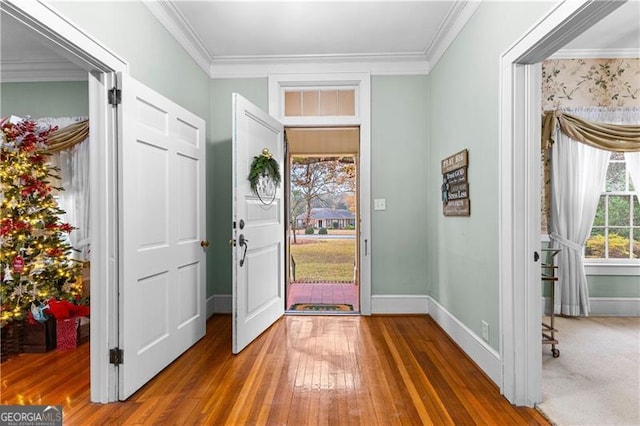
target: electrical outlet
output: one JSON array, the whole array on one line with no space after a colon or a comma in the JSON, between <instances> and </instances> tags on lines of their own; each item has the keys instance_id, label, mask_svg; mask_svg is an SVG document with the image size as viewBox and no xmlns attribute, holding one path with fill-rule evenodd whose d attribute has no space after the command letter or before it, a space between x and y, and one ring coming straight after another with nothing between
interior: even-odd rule
<instances>
[{"instance_id":1,"label":"electrical outlet","mask_svg":"<svg viewBox=\"0 0 640 426\"><path fill-rule=\"evenodd\" d=\"M374 199L374 210L385 210L386 208L386 199Z\"/></svg>"},{"instance_id":2,"label":"electrical outlet","mask_svg":"<svg viewBox=\"0 0 640 426\"><path fill-rule=\"evenodd\" d=\"M482 339L486 341L487 342L489 342L489 325L486 321L482 321Z\"/></svg>"}]
</instances>

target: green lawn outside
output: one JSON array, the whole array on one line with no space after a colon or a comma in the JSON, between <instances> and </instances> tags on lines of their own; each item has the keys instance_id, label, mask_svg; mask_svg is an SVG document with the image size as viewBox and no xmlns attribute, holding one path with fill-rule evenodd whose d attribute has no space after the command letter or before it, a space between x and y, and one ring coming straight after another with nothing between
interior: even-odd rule
<instances>
[{"instance_id":1,"label":"green lawn outside","mask_svg":"<svg viewBox=\"0 0 640 426\"><path fill-rule=\"evenodd\" d=\"M291 244L290 249L296 265L296 272L295 277L296 281L324 281L328 282L341 281L353 282L353 278L355 257L355 239L298 239L298 244Z\"/></svg>"}]
</instances>

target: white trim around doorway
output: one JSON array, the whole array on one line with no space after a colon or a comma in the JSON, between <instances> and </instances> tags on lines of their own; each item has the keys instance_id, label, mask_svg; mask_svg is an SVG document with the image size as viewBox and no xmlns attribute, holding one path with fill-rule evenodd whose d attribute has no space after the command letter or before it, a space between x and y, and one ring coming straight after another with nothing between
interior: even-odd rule
<instances>
[{"instance_id":1,"label":"white trim around doorway","mask_svg":"<svg viewBox=\"0 0 640 426\"><path fill-rule=\"evenodd\" d=\"M541 360L540 335L541 305L540 264L534 260L534 253L540 250L539 142L540 122L539 91L540 63L581 33L620 6L624 2L582 1L560 1L539 21L507 50L500 58L499 155L499 225L500 351L502 370L500 385L501 392L512 404L532 406L541 401Z\"/></svg>"},{"instance_id":2,"label":"white trim around doorway","mask_svg":"<svg viewBox=\"0 0 640 426\"><path fill-rule=\"evenodd\" d=\"M371 160L370 112L371 106L370 73L338 73L312 74L269 74L269 114L279 120L286 127L304 126L309 127L332 126L360 126L360 132L360 197L359 201L360 211L360 232L359 241L361 249L360 253L360 312L364 315L371 315ZM356 115L352 117L284 117L284 88L328 87L348 87L356 89Z\"/></svg>"},{"instance_id":3,"label":"white trim around doorway","mask_svg":"<svg viewBox=\"0 0 640 426\"><path fill-rule=\"evenodd\" d=\"M88 85L89 93L90 141L90 189L92 196L90 209L92 245L91 266L91 317L90 362L91 402L105 403L117 400L117 370L109 362L108 349L117 345L117 318L116 301L118 286L118 272L117 255L118 251L117 226L117 175L115 111L107 105L107 90L115 84L114 72L127 72L127 63L87 34L50 6L40 1L3 1L1 5L2 10L38 34L51 49L64 56L89 73Z\"/></svg>"}]
</instances>

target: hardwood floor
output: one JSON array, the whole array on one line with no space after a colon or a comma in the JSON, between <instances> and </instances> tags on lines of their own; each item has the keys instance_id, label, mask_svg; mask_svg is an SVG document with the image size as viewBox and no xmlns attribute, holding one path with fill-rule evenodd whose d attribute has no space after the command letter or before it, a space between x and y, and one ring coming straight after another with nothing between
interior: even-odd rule
<instances>
[{"instance_id":1,"label":"hardwood floor","mask_svg":"<svg viewBox=\"0 0 640 426\"><path fill-rule=\"evenodd\" d=\"M1 364L0 403L63 405L64 425L113 424L294 425L342 425L496 424L503 425L530 424L549 424L535 409L510 406L493 384L461 351L428 316L286 316L275 324L239 355L231 355L231 316L214 316L207 322L207 336L125 402L101 405L89 403L89 345L85 344L70 352L52 352L45 354L22 354Z\"/></svg>"}]
</instances>

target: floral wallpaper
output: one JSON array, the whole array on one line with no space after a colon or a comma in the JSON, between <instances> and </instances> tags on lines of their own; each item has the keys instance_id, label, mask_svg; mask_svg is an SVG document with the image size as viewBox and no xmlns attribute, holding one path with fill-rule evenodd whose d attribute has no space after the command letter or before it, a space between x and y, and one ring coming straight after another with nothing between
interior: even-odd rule
<instances>
[{"instance_id":1,"label":"floral wallpaper","mask_svg":"<svg viewBox=\"0 0 640 426\"><path fill-rule=\"evenodd\" d=\"M619 59L555 59L543 61L542 66L542 105L544 111L563 107L601 106L608 107L621 107L640 106L640 58L621 58Z\"/></svg>"},{"instance_id":2,"label":"floral wallpaper","mask_svg":"<svg viewBox=\"0 0 640 426\"><path fill-rule=\"evenodd\" d=\"M564 107L586 107L591 106L614 107L640 107L640 58L605 59L554 59L542 61L542 110L546 111ZM543 233L547 233L550 210L550 163L549 150L543 148L541 153L542 209L541 216Z\"/></svg>"}]
</instances>

